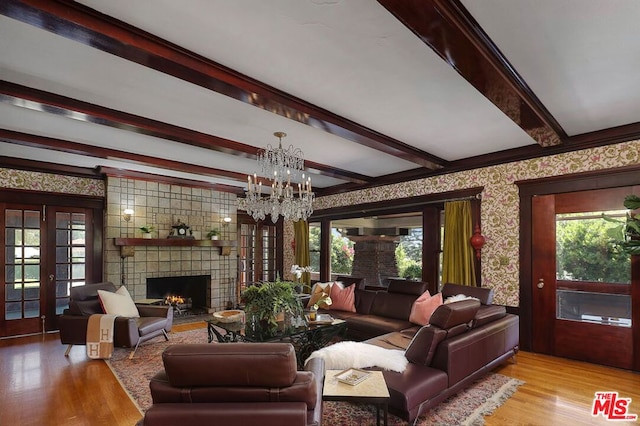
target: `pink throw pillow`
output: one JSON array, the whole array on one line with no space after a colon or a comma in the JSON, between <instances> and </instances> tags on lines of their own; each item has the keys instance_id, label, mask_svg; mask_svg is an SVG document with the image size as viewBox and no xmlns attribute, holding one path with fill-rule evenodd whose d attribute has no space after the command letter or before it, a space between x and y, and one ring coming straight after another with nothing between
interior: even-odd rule
<instances>
[{"instance_id":1,"label":"pink throw pillow","mask_svg":"<svg viewBox=\"0 0 640 426\"><path fill-rule=\"evenodd\" d=\"M409 319L410 322L424 326L428 324L431 316L438 307L443 304L442 292L430 297L428 290L415 301L412 307Z\"/></svg>"},{"instance_id":2,"label":"pink throw pillow","mask_svg":"<svg viewBox=\"0 0 640 426\"><path fill-rule=\"evenodd\" d=\"M337 285L332 285L330 295L333 304L327 307L331 310L338 310L350 312L356 312L355 305L355 295L354 291L356 286L353 284L343 289Z\"/></svg>"}]
</instances>

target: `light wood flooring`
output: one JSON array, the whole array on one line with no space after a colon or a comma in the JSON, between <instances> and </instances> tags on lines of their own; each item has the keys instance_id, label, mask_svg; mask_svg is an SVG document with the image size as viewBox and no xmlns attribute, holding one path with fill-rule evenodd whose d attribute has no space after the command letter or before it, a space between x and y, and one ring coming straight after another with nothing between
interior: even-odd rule
<instances>
[{"instance_id":1,"label":"light wood flooring","mask_svg":"<svg viewBox=\"0 0 640 426\"><path fill-rule=\"evenodd\" d=\"M57 333L0 340L0 425L72 426L79 425L132 426L142 417L104 362L86 359L83 346L73 347L69 357L64 357L65 345L60 344ZM627 371L537 354L520 352L515 363L509 361L494 371L526 381L506 403L485 419L487 425L572 425L613 424L600 417L595 419L590 414L595 391L617 391L621 397L632 398L630 413L640 414L640 374ZM174 332L204 327L204 323L174 325ZM632 423L626 422L613 422L617 425Z\"/></svg>"}]
</instances>

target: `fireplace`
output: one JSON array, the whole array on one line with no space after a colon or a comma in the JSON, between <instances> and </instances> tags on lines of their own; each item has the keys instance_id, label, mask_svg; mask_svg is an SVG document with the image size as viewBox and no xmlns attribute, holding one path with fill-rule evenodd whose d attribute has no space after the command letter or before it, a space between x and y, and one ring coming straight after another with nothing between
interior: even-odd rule
<instances>
[{"instance_id":1,"label":"fireplace","mask_svg":"<svg viewBox=\"0 0 640 426\"><path fill-rule=\"evenodd\" d=\"M207 311L207 290L210 285L211 279L209 275L199 275L197 276L163 277L159 278L147 278L146 283L146 291L148 299L162 299L165 303L174 305L173 301L177 296L185 300L179 308L183 310L186 304L191 311Z\"/></svg>"}]
</instances>

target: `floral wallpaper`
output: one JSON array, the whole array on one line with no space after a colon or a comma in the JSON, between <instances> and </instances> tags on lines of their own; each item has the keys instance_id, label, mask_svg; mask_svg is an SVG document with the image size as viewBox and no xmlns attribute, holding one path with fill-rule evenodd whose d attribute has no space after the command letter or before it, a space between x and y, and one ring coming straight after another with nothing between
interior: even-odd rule
<instances>
[{"instance_id":1,"label":"floral wallpaper","mask_svg":"<svg viewBox=\"0 0 640 426\"><path fill-rule=\"evenodd\" d=\"M0 188L6 188L24 190L84 195L93 196L104 197L106 193L105 185L102 180L52 174L19 170L0 168Z\"/></svg>"},{"instance_id":2,"label":"floral wallpaper","mask_svg":"<svg viewBox=\"0 0 640 426\"><path fill-rule=\"evenodd\" d=\"M483 286L495 289L495 303L511 306L519 306L519 236L517 232L519 225L519 199L518 188L514 182L521 180L541 178L581 172L603 170L636 164L640 164L640 141L632 141L613 145L483 168L346 193L317 198L314 208L319 209L364 203L457 190L480 186L484 186L481 217L483 232L487 242L483 248L482 277ZM290 267L292 257L291 250L285 245L285 270Z\"/></svg>"},{"instance_id":3,"label":"floral wallpaper","mask_svg":"<svg viewBox=\"0 0 640 426\"><path fill-rule=\"evenodd\" d=\"M486 244L483 248L482 279L483 286L494 288L496 293L495 302L511 306L519 306L519 236L517 232L519 224L519 198L518 189L514 182L521 180L542 178L580 172L595 171L640 164L640 140L623 143L477 169L330 196L317 198L315 205L316 209L335 207L457 190L480 186L484 186L481 217ZM106 196L104 181L83 178L0 168L0 188L6 188L97 196ZM285 226L284 247L285 276L294 262L293 252L290 243L293 239L293 226L289 224Z\"/></svg>"}]
</instances>

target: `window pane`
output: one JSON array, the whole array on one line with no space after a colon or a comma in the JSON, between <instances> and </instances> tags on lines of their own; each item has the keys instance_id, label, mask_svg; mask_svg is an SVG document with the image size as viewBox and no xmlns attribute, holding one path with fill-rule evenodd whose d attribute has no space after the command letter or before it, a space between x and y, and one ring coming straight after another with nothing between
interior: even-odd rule
<instances>
[{"instance_id":1,"label":"window pane","mask_svg":"<svg viewBox=\"0 0 640 426\"><path fill-rule=\"evenodd\" d=\"M22 227L22 210L11 210L7 209L5 212L5 227L13 227L15 228Z\"/></svg>"},{"instance_id":2,"label":"window pane","mask_svg":"<svg viewBox=\"0 0 640 426\"><path fill-rule=\"evenodd\" d=\"M24 299L27 300L34 300L39 299L40 295L40 288L39 283L33 283L29 284L25 284L24 289Z\"/></svg>"},{"instance_id":3,"label":"window pane","mask_svg":"<svg viewBox=\"0 0 640 426\"><path fill-rule=\"evenodd\" d=\"M32 228L39 229L40 225L40 212L38 211L25 211L24 214L24 227L27 228Z\"/></svg>"},{"instance_id":4,"label":"window pane","mask_svg":"<svg viewBox=\"0 0 640 426\"><path fill-rule=\"evenodd\" d=\"M558 303L557 310L559 319L577 320L581 321L620 326L631 327L631 299L629 295L623 295L577 291L558 290Z\"/></svg>"},{"instance_id":5,"label":"window pane","mask_svg":"<svg viewBox=\"0 0 640 426\"><path fill-rule=\"evenodd\" d=\"M69 238L69 232L64 230L57 230L56 233L56 244L59 245L70 245L71 242Z\"/></svg>"},{"instance_id":6,"label":"window pane","mask_svg":"<svg viewBox=\"0 0 640 426\"><path fill-rule=\"evenodd\" d=\"M61 229L70 229L71 227L71 215L68 213L60 213L60 212L56 214L56 228Z\"/></svg>"},{"instance_id":7,"label":"window pane","mask_svg":"<svg viewBox=\"0 0 640 426\"><path fill-rule=\"evenodd\" d=\"M40 302L38 301L28 301L24 303L24 307L25 305L24 318L36 318L40 316Z\"/></svg>"},{"instance_id":8,"label":"window pane","mask_svg":"<svg viewBox=\"0 0 640 426\"><path fill-rule=\"evenodd\" d=\"M56 297L64 297L69 296L69 285L67 281L57 281L55 286L56 288Z\"/></svg>"},{"instance_id":9,"label":"window pane","mask_svg":"<svg viewBox=\"0 0 640 426\"><path fill-rule=\"evenodd\" d=\"M25 265L24 269L25 277L24 281L27 282L40 281L40 265Z\"/></svg>"},{"instance_id":10,"label":"window pane","mask_svg":"<svg viewBox=\"0 0 640 426\"><path fill-rule=\"evenodd\" d=\"M17 319L21 319L22 317L22 303L20 302L11 302L5 304L5 319L8 320Z\"/></svg>"},{"instance_id":11,"label":"window pane","mask_svg":"<svg viewBox=\"0 0 640 426\"><path fill-rule=\"evenodd\" d=\"M5 268L5 281L7 284L15 282L17 279L19 282L21 275L21 266L16 266L6 265Z\"/></svg>"},{"instance_id":12,"label":"window pane","mask_svg":"<svg viewBox=\"0 0 640 426\"><path fill-rule=\"evenodd\" d=\"M83 264L74 264L72 267L72 278L75 279L84 279L85 277L85 265Z\"/></svg>"},{"instance_id":13,"label":"window pane","mask_svg":"<svg viewBox=\"0 0 640 426\"><path fill-rule=\"evenodd\" d=\"M352 271L354 255L354 242L345 236L336 228L332 227L331 230L331 236L330 240L331 246L331 274L334 275L340 274L341 275L351 275Z\"/></svg>"},{"instance_id":14,"label":"window pane","mask_svg":"<svg viewBox=\"0 0 640 426\"><path fill-rule=\"evenodd\" d=\"M67 247L57 247L56 250L56 263L66 263L70 261L69 256L69 248Z\"/></svg>"},{"instance_id":15,"label":"window pane","mask_svg":"<svg viewBox=\"0 0 640 426\"><path fill-rule=\"evenodd\" d=\"M557 254L556 271L557 280L598 282L630 284L630 256L611 243L606 231L616 225L602 219L603 212L592 212L556 215L556 250ZM607 215L612 215L616 212L607 212Z\"/></svg>"},{"instance_id":16,"label":"window pane","mask_svg":"<svg viewBox=\"0 0 640 426\"><path fill-rule=\"evenodd\" d=\"M85 239L86 231L75 230L73 231L72 232L72 244L77 245L84 245L85 243Z\"/></svg>"},{"instance_id":17,"label":"window pane","mask_svg":"<svg viewBox=\"0 0 640 426\"><path fill-rule=\"evenodd\" d=\"M9 284L5 285L5 300L8 301L18 301L22 299L22 285L20 284Z\"/></svg>"},{"instance_id":18,"label":"window pane","mask_svg":"<svg viewBox=\"0 0 640 426\"><path fill-rule=\"evenodd\" d=\"M71 258L72 263L84 263L85 261L85 247L73 247L71 251L72 255L72 260Z\"/></svg>"},{"instance_id":19,"label":"window pane","mask_svg":"<svg viewBox=\"0 0 640 426\"><path fill-rule=\"evenodd\" d=\"M321 223L309 223L309 239L310 261L311 270L317 274L320 269L320 247ZM318 278L320 277L312 274L312 278Z\"/></svg>"}]
</instances>

